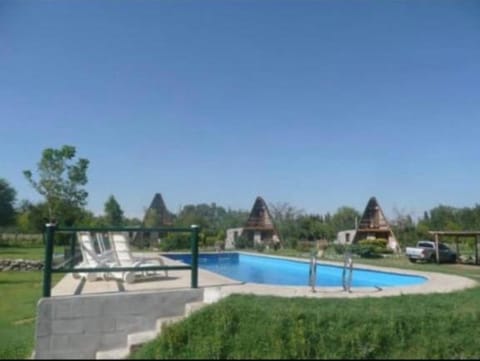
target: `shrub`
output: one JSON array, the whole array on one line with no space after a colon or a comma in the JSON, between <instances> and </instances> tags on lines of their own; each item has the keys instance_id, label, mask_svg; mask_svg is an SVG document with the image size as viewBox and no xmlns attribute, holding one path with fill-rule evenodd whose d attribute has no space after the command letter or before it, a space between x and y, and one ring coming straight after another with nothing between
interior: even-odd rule
<instances>
[{"instance_id":1,"label":"shrub","mask_svg":"<svg viewBox=\"0 0 480 361\"><path fill-rule=\"evenodd\" d=\"M358 255L363 258L377 258L380 256L374 252L374 247L369 245L363 245L355 244L351 246L350 251L354 254Z\"/></svg>"},{"instance_id":2,"label":"shrub","mask_svg":"<svg viewBox=\"0 0 480 361\"><path fill-rule=\"evenodd\" d=\"M298 241L297 244L297 248L296 246L297 251L302 252L308 252L315 248L315 243L311 241Z\"/></svg>"},{"instance_id":3,"label":"shrub","mask_svg":"<svg viewBox=\"0 0 480 361\"><path fill-rule=\"evenodd\" d=\"M284 239L286 247L292 249L296 249L297 247L297 243L298 243L297 239L288 237L290 238Z\"/></svg>"},{"instance_id":4,"label":"shrub","mask_svg":"<svg viewBox=\"0 0 480 361\"><path fill-rule=\"evenodd\" d=\"M346 245L344 244L333 244L333 248L336 254L344 254L346 250Z\"/></svg>"},{"instance_id":5,"label":"shrub","mask_svg":"<svg viewBox=\"0 0 480 361\"><path fill-rule=\"evenodd\" d=\"M374 255L379 256L382 254L387 253L391 253L394 251L389 248L387 248L388 240L382 238L378 238L376 239L364 239L359 241L358 244L359 246L364 248L363 252L365 252L370 256Z\"/></svg>"},{"instance_id":6,"label":"shrub","mask_svg":"<svg viewBox=\"0 0 480 361\"><path fill-rule=\"evenodd\" d=\"M253 248L253 240L249 240L245 237L244 236L240 236L235 240L234 245L235 243L235 248L239 249L252 248Z\"/></svg>"},{"instance_id":7,"label":"shrub","mask_svg":"<svg viewBox=\"0 0 480 361\"><path fill-rule=\"evenodd\" d=\"M255 244L255 247L254 247L257 252L264 252L264 251L266 247L264 243L262 242Z\"/></svg>"},{"instance_id":8,"label":"shrub","mask_svg":"<svg viewBox=\"0 0 480 361\"><path fill-rule=\"evenodd\" d=\"M386 248L388 243L387 239L377 238L375 239L364 239L359 241L358 243L361 245L369 245L380 248Z\"/></svg>"},{"instance_id":9,"label":"shrub","mask_svg":"<svg viewBox=\"0 0 480 361\"><path fill-rule=\"evenodd\" d=\"M329 244L328 240L324 239L320 239L316 241L316 246L318 250L326 250L328 248Z\"/></svg>"},{"instance_id":10,"label":"shrub","mask_svg":"<svg viewBox=\"0 0 480 361\"><path fill-rule=\"evenodd\" d=\"M33 234L11 233L0 233L0 246L23 247L40 246L44 244L43 239L43 234Z\"/></svg>"},{"instance_id":11,"label":"shrub","mask_svg":"<svg viewBox=\"0 0 480 361\"><path fill-rule=\"evenodd\" d=\"M162 251L183 250L191 248L191 237L189 234L175 233L170 233L160 242L160 248Z\"/></svg>"}]
</instances>

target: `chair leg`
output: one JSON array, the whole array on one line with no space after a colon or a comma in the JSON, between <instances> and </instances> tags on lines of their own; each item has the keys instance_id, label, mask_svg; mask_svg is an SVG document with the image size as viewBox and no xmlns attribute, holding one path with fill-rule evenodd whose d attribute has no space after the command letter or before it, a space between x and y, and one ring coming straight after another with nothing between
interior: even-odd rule
<instances>
[{"instance_id":1,"label":"chair leg","mask_svg":"<svg viewBox=\"0 0 480 361\"><path fill-rule=\"evenodd\" d=\"M126 283L133 283L135 280L135 273L133 272L125 272L123 278Z\"/></svg>"},{"instance_id":2,"label":"chair leg","mask_svg":"<svg viewBox=\"0 0 480 361\"><path fill-rule=\"evenodd\" d=\"M88 281L92 282L97 280L98 278L98 277L97 273L88 273L86 276L87 281Z\"/></svg>"}]
</instances>

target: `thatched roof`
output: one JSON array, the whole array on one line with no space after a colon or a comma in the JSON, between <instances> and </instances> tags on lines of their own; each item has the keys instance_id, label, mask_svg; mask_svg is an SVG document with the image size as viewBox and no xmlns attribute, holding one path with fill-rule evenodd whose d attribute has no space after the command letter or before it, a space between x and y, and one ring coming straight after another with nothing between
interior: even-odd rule
<instances>
[{"instance_id":1,"label":"thatched roof","mask_svg":"<svg viewBox=\"0 0 480 361\"><path fill-rule=\"evenodd\" d=\"M375 197L371 197L368 202L357 228L354 242L355 242L365 237L366 234L372 234L385 235L393 235L392 230L383 212L383 211Z\"/></svg>"},{"instance_id":2,"label":"thatched roof","mask_svg":"<svg viewBox=\"0 0 480 361\"><path fill-rule=\"evenodd\" d=\"M154 210L159 220L158 224L164 226L168 226L172 225L172 216L166 207L165 203L160 193L156 193L150 205L145 214L144 221L145 222L150 210Z\"/></svg>"},{"instance_id":3,"label":"thatched roof","mask_svg":"<svg viewBox=\"0 0 480 361\"><path fill-rule=\"evenodd\" d=\"M273 222L273 219L265 202L262 197L257 197L251 211L249 216L244 226L244 230L261 230L259 231L271 230L277 234L277 232Z\"/></svg>"}]
</instances>

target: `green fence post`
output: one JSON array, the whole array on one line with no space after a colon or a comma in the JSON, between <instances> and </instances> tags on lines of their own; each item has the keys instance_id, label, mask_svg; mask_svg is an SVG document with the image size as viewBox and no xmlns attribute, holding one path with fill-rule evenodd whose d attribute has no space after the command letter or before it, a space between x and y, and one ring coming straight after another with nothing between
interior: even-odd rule
<instances>
[{"instance_id":1,"label":"green fence post","mask_svg":"<svg viewBox=\"0 0 480 361\"><path fill-rule=\"evenodd\" d=\"M45 258L44 268L43 291L43 297L50 297L51 292L52 264L53 253L54 243L54 234L56 225L53 223L47 223L46 226L46 235Z\"/></svg>"},{"instance_id":2,"label":"green fence post","mask_svg":"<svg viewBox=\"0 0 480 361\"><path fill-rule=\"evenodd\" d=\"M195 225L191 225L192 231L192 247L191 245L192 251L192 262L191 267L192 265L191 280L191 288L198 288L198 250L199 230L199 226Z\"/></svg>"},{"instance_id":3,"label":"green fence post","mask_svg":"<svg viewBox=\"0 0 480 361\"><path fill-rule=\"evenodd\" d=\"M75 265L75 254L76 242L76 238L75 233L71 233L70 242L70 263L69 261L70 269L72 269Z\"/></svg>"}]
</instances>

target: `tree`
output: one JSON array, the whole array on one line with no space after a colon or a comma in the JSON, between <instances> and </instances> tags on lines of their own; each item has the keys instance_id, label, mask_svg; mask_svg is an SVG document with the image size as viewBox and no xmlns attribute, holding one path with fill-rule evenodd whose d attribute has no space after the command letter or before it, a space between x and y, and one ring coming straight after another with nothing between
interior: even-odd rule
<instances>
[{"instance_id":1,"label":"tree","mask_svg":"<svg viewBox=\"0 0 480 361\"><path fill-rule=\"evenodd\" d=\"M297 242L300 237L300 232L298 219L304 216L304 211L293 206L288 203L284 202L282 203L270 204L269 209L278 231L280 234L280 238L285 242L288 247L295 248Z\"/></svg>"},{"instance_id":2,"label":"tree","mask_svg":"<svg viewBox=\"0 0 480 361\"><path fill-rule=\"evenodd\" d=\"M439 230L446 229L448 224L451 230L453 225L457 223L457 219L458 211L456 208L449 206L444 205L440 205L430 210L430 217L429 224L432 229Z\"/></svg>"},{"instance_id":3,"label":"tree","mask_svg":"<svg viewBox=\"0 0 480 361\"><path fill-rule=\"evenodd\" d=\"M15 213L14 204L16 196L16 192L5 179L0 178L0 226L5 226L13 224L15 221Z\"/></svg>"},{"instance_id":4,"label":"tree","mask_svg":"<svg viewBox=\"0 0 480 361\"><path fill-rule=\"evenodd\" d=\"M20 231L28 233L30 232L34 233L41 232L46 222L45 216L48 212L46 203L41 203L33 204L27 200L22 200L19 205L17 212L17 226Z\"/></svg>"},{"instance_id":5,"label":"tree","mask_svg":"<svg viewBox=\"0 0 480 361\"><path fill-rule=\"evenodd\" d=\"M332 217L331 221L334 229L335 235L340 231L351 229L355 229L356 220L360 220L361 215L356 209L346 206L338 208L336 212Z\"/></svg>"},{"instance_id":6,"label":"tree","mask_svg":"<svg viewBox=\"0 0 480 361\"><path fill-rule=\"evenodd\" d=\"M67 145L63 145L60 149L47 148L42 153L42 157L37 166L39 180L35 181L30 170L22 171L29 182L38 193L44 197L48 208L48 216L51 222L62 212L65 223L72 223L74 219L77 215L75 211L79 209L85 205L88 194L81 186L84 186L88 181L86 172L89 164L88 159L79 158L76 163L72 163L76 153L75 147Z\"/></svg>"},{"instance_id":7,"label":"tree","mask_svg":"<svg viewBox=\"0 0 480 361\"><path fill-rule=\"evenodd\" d=\"M398 241L402 247L410 246L415 245L418 240L418 236L417 227L413 219L411 214L407 213L406 211L400 210L395 207L394 210L395 218L391 219L390 223L393 231Z\"/></svg>"},{"instance_id":8,"label":"tree","mask_svg":"<svg viewBox=\"0 0 480 361\"><path fill-rule=\"evenodd\" d=\"M111 195L105 204L105 208L104 209L106 217L106 220L109 225L117 226L121 226L123 223L123 211L113 195Z\"/></svg>"}]
</instances>

